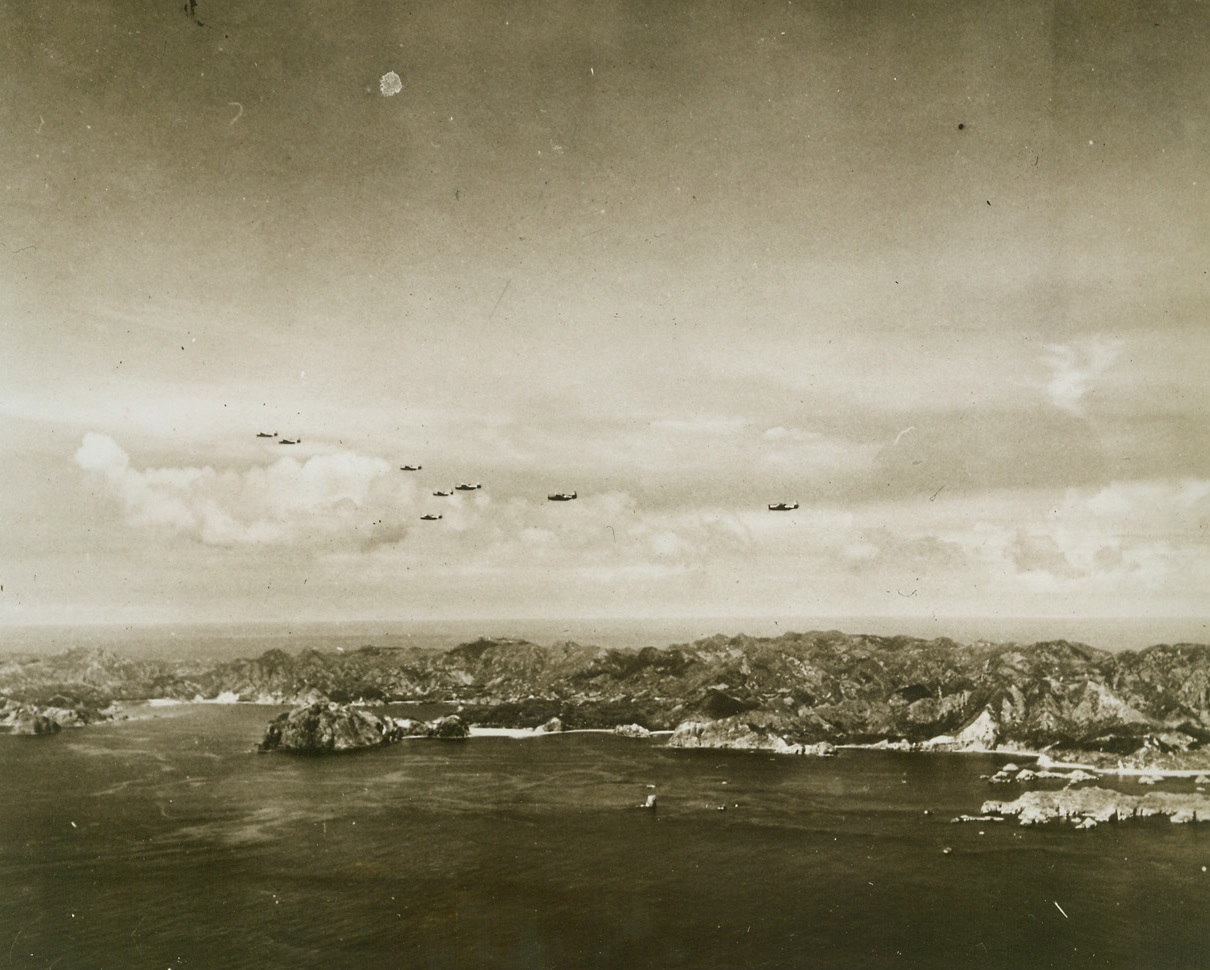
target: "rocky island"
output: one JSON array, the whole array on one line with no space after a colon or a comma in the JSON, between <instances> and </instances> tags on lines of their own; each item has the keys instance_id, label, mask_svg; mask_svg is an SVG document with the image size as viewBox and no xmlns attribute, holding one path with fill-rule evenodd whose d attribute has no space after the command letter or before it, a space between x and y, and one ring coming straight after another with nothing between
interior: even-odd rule
<instances>
[{"instance_id":1,"label":"rocky island","mask_svg":"<svg viewBox=\"0 0 1210 970\"><path fill-rule=\"evenodd\" d=\"M385 746L406 738L423 738L454 739L467 737L468 728L460 718L452 715L430 723L379 715L358 707L320 700L316 700L279 715L270 722L257 749L262 752L278 750L310 754L353 751Z\"/></svg>"},{"instance_id":2,"label":"rocky island","mask_svg":"<svg viewBox=\"0 0 1210 970\"><path fill-rule=\"evenodd\" d=\"M1210 822L1210 796L1200 793L1147 792L1139 796L1095 786L1052 791L1030 791L1011 801L989 800L982 805L981 814L1018 818L1020 825L1034 825L1060 821L1070 822L1079 828L1090 828L1100 823L1166 815L1172 823Z\"/></svg>"}]
</instances>

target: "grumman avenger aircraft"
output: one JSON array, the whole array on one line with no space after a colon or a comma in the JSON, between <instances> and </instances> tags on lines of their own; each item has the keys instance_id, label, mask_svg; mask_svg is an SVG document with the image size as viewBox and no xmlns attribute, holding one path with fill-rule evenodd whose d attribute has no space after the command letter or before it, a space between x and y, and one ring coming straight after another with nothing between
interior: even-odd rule
<instances>
[{"instance_id":1,"label":"grumman avenger aircraft","mask_svg":"<svg viewBox=\"0 0 1210 970\"><path fill-rule=\"evenodd\" d=\"M428 521L433 521L440 520L444 517L440 514L436 514L431 513L420 516L421 520Z\"/></svg>"},{"instance_id":2,"label":"grumman avenger aircraft","mask_svg":"<svg viewBox=\"0 0 1210 970\"><path fill-rule=\"evenodd\" d=\"M455 489L459 491L469 491L481 489L481 483L475 482L477 483L460 483L455 486Z\"/></svg>"},{"instance_id":3,"label":"grumman avenger aircraft","mask_svg":"<svg viewBox=\"0 0 1210 970\"><path fill-rule=\"evenodd\" d=\"M301 443L301 439L292 439L282 438L277 442L281 445L295 445Z\"/></svg>"},{"instance_id":4,"label":"grumman avenger aircraft","mask_svg":"<svg viewBox=\"0 0 1210 970\"><path fill-rule=\"evenodd\" d=\"M277 437L277 432L271 433L257 433L256 438L273 438Z\"/></svg>"},{"instance_id":5,"label":"grumman avenger aircraft","mask_svg":"<svg viewBox=\"0 0 1210 970\"><path fill-rule=\"evenodd\" d=\"M433 496L438 497L448 497L452 495L452 491L438 490L432 493Z\"/></svg>"},{"instance_id":6,"label":"grumman avenger aircraft","mask_svg":"<svg viewBox=\"0 0 1210 970\"><path fill-rule=\"evenodd\" d=\"M421 470L423 466L419 465L404 465L399 467L401 471L408 471L408 472Z\"/></svg>"},{"instance_id":7,"label":"grumman avenger aircraft","mask_svg":"<svg viewBox=\"0 0 1210 970\"><path fill-rule=\"evenodd\" d=\"M579 496L574 491L569 493L556 493L548 494L548 501L563 502L574 500Z\"/></svg>"},{"instance_id":8,"label":"grumman avenger aircraft","mask_svg":"<svg viewBox=\"0 0 1210 970\"><path fill-rule=\"evenodd\" d=\"M770 511L787 511L799 509L799 503L795 502L790 503L776 503L767 505Z\"/></svg>"}]
</instances>

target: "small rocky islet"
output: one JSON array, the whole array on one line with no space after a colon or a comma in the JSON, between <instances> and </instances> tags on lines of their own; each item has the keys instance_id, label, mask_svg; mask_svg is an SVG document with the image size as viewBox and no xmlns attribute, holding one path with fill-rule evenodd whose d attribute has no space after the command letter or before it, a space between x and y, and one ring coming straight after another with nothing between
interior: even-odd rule
<instances>
[{"instance_id":1,"label":"small rocky islet","mask_svg":"<svg viewBox=\"0 0 1210 970\"><path fill-rule=\"evenodd\" d=\"M312 754L346 752L384 746L408 738L458 739L467 737L470 731L464 721L455 714L430 722L401 718L395 718L359 707L322 700L313 700L279 715L270 722L256 750L264 752L277 750Z\"/></svg>"}]
</instances>

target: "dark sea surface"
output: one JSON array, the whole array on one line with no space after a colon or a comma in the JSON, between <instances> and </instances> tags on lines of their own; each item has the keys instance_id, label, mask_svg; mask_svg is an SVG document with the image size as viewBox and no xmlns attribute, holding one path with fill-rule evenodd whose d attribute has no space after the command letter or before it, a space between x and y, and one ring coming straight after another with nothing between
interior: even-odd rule
<instances>
[{"instance_id":1,"label":"dark sea surface","mask_svg":"<svg viewBox=\"0 0 1210 970\"><path fill-rule=\"evenodd\" d=\"M1006 757L845 751L833 759L664 749L662 742L588 733L446 742L417 740L354 755L307 757L250 752L276 707L186 705L145 710L146 718L76 730L45 738L0 738L0 968L546 968L1207 967L1210 951L1210 827L1154 821L1102 826L1090 831L948 821L989 798L1016 794L980 780ZM654 789L659 811L636 808Z\"/></svg>"}]
</instances>

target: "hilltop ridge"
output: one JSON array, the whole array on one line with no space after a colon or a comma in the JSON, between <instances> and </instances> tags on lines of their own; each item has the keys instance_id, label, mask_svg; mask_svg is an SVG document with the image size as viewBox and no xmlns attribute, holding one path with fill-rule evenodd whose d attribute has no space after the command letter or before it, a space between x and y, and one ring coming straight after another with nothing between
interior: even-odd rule
<instances>
[{"instance_id":1,"label":"hilltop ridge","mask_svg":"<svg viewBox=\"0 0 1210 970\"><path fill-rule=\"evenodd\" d=\"M772 726L793 743L871 743L885 740L984 747L1013 746L1098 752L1111 758L1200 759L1202 746L1210 740L1210 645L1164 644L1113 654L1070 640L966 645L952 640L854 634L831 630L766 637L717 635L690 642L631 650L586 646L567 641L544 647L525 640L480 638L445 651L367 646L347 652L269 650L259 657L222 662L129 660L109 651L73 649L55 656L9 657L0 663L0 698L13 705L100 709L111 702L163 697L185 700L227 698L290 704L316 689L337 702L443 701L460 703L468 720L496 726L535 726L557 716L567 727L608 727L633 723L649 729L670 729L687 720L740 718Z\"/></svg>"}]
</instances>

